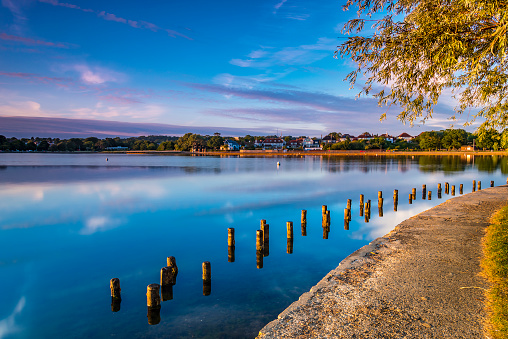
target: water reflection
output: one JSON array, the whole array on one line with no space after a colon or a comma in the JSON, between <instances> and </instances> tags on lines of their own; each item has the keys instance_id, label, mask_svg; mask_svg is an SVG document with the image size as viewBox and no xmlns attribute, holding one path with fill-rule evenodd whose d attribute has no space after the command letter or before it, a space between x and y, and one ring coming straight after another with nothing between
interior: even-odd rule
<instances>
[{"instance_id":1,"label":"water reflection","mask_svg":"<svg viewBox=\"0 0 508 339\"><path fill-rule=\"evenodd\" d=\"M469 192L472 180L504 182L500 167L504 160L498 158L496 174L478 173L478 158L467 161L462 172L443 172L441 161L422 170L419 166L419 157L375 160L368 156L355 158L319 157L248 159L186 157L143 157L143 162L157 163L158 170L145 166L132 166L132 160L111 156L109 163L126 162L121 166L103 168L97 166L76 171L68 164L59 170L81 174L83 180L74 180L69 173L51 182L51 175L42 173L53 168L21 166L23 175L33 178L17 180L9 166L1 173L10 172L10 179L0 186L0 245L3 249L1 289L15 292L4 296L0 311L9 315L21 295L27 294L31 309L16 320L21 337L86 337L75 333L71 325L79 318L87 322L86 334L93 333L100 337L139 337L147 334L143 291L149 282L158 280L162 265L152 258L166 257L168 250L179 258L178 290L162 280L160 288L162 308L147 309L148 323L160 325L150 328L152 336L170 332L176 337L200 337L234 333L241 337L254 337L260 328L316 283L346 256L375 238L391 231L397 223L441 202L417 199L410 187L426 183L430 190L439 182L462 185ZM369 198L374 200L379 189L390 193L396 187L402 199L393 200L398 210L393 212L391 206L372 215ZM122 280L123 301L120 312L110 312L118 309L103 286L114 275ZM214 263L214 291L212 299L201 295L211 295L211 279L199 280L204 259ZM263 251L256 251L256 266L253 253L260 218L269 219L270 227L263 230ZM68 278L60 269L76 263L81 266L71 285L62 287L58 282ZM288 239L286 221L301 218L301 230ZM69 294L79 298L82 307L76 309L66 304ZM234 228L232 243L228 231L228 261L225 257L225 229ZM18 281L37 281L37 285L18 287ZM182 168L202 166L202 170L186 171ZM361 201L352 199L349 210L347 199L360 196ZM344 209L349 213L341 228ZM26 271L33 272L33 279L27 279ZM85 181L87 170L94 173ZM31 180L39 175L46 181ZM102 171L107 177L97 179ZM278 174L275 164L281 162ZM116 260L103 260L114 255ZM331 218L335 228L331 233ZM41 267L40 273L31 267ZM322 205L328 206L323 215ZM164 166L173 167L165 172ZM98 312L96 305L103 305Z\"/></svg>"}]
</instances>

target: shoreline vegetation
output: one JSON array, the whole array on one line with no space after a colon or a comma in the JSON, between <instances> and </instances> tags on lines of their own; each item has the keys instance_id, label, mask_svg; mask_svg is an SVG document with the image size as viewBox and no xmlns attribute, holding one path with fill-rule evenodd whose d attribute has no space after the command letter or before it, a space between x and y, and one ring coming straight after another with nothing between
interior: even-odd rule
<instances>
[{"instance_id":1,"label":"shoreline vegetation","mask_svg":"<svg viewBox=\"0 0 508 339\"><path fill-rule=\"evenodd\" d=\"M482 275L490 282L490 287L486 292L486 309L487 313L486 328L491 338L496 339L506 338L508 335L508 205L502 209L493 217L490 225L487 229L482 244L484 256L481 263L482 269Z\"/></svg>"}]
</instances>

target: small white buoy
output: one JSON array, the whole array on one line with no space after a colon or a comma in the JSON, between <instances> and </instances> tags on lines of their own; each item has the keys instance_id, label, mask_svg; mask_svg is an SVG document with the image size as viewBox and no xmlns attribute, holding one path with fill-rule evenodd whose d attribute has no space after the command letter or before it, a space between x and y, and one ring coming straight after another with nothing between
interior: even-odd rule
<instances>
[{"instance_id":1,"label":"small white buoy","mask_svg":"<svg viewBox=\"0 0 508 339\"><path fill-rule=\"evenodd\" d=\"M277 167L279 167L280 166L280 162L277 162Z\"/></svg>"}]
</instances>

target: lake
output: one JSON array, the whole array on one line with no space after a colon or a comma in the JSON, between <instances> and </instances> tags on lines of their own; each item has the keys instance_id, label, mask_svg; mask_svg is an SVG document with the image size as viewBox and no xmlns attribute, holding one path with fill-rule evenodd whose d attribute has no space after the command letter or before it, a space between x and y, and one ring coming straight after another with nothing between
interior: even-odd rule
<instances>
[{"instance_id":1,"label":"lake","mask_svg":"<svg viewBox=\"0 0 508 339\"><path fill-rule=\"evenodd\" d=\"M129 338L254 338L260 329L339 264L350 253L391 230L400 222L453 197L445 192L445 181L455 186L459 196L459 184L464 184L464 193L472 192L472 180L481 180L482 189L488 188L492 179L496 185L505 184L508 173L508 158L495 156L408 156L320 157L316 156L280 157L231 157L92 154L0 154L0 289L2 294L0 306L0 338ZM159 282L161 269L169 256L174 256L179 269L172 300L163 301L159 314L151 313L152 326L147 319L146 285ZM269 255L262 257L262 269L256 253L256 233L263 218L270 225ZM202 264L205 260L211 262L211 292L203 296ZM112 305L109 283L112 278L120 278L122 301ZM371 220L360 217L359 194L372 201ZM324 237L322 223L322 204L330 210L330 231ZM234 263L228 256L228 228L235 228ZM293 221L294 233L292 252L288 254L286 228L287 221ZM348 198L352 200L352 217L347 231L344 226L344 210ZM377 194L381 190L384 196L383 217L378 215ZM301 233L301 210L307 210L306 236ZM422 183L432 192L432 200L422 199ZM396 213L392 198L394 188L398 189L399 199ZM413 187L417 188L416 200L409 204L409 195ZM437 195L437 183L443 186L441 198Z\"/></svg>"}]
</instances>

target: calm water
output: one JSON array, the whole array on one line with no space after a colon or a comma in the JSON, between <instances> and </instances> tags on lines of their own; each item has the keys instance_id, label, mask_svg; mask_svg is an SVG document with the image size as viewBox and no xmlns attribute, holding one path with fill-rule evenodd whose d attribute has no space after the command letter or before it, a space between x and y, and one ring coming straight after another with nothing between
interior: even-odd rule
<instances>
[{"instance_id":1,"label":"calm water","mask_svg":"<svg viewBox=\"0 0 508 339\"><path fill-rule=\"evenodd\" d=\"M74 154L0 154L0 338L131 338L253 338L263 326L314 285L346 256L375 238L386 234L398 223L451 197L444 193L444 182L454 185L464 184L464 194L472 191L472 180L481 180L485 190L493 179L496 185L505 184L508 171L507 158L488 156L478 157L331 157L259 158ZM148 325L145 289L148 284L159 282L159 270L166 265L166 256L175 256L179 269L177 282L173 289L173 299L162 303L159 325ZM269 256L264 258L262 270L256 267L255 235L261 219L266 219L270 227ZM109 280L115 277L121 280L122 298L119 312L112 312ZM210 260L212 269L211 295L203 296L201 263ZM359 194L372 200L371 220L367 223L359 214ZM324 203L331 212L331 231L325 241L321 224L321 207ZM227 230L230 226L236 229L235 262L228 262ZM294 221L293 254L286 254L286 221ZM349 231L344 231L343 216L347 198L353 199L352 219ZM378 217L377 190L382 190L385 198L384 217ZM307 209L307 236L302 236L300 230L300 212ZM398 212L393 212L392 189L399 189ZM422 200L421 184L432 190L432 200ZM417 200L409 206L408 195L413 187L417 187ZM443 185L442 199L437 198L437 182Z\"/></svg>"}]
</instances>

